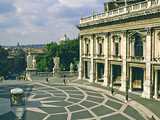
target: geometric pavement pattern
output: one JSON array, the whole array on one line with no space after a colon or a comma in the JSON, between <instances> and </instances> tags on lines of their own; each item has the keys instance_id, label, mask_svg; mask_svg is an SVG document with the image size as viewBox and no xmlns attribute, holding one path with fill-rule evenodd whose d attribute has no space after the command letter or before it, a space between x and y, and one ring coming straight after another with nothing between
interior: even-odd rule
<instances>
[{"instance_id":1,"label":"geometric pavement pattern","mask_svg":"<svg viewBox=\"0 0 160 120\"><path fill-rule=\"evenodd\" d=\"M110 96L107 96L106 94L95 91L82 88L76 86L72 86L70 85L66 86L58 84L53 85L38 83L34 83L33 86L32 91L30 91L30 95L27 99L27 105L25 113L25 120L145 120L136 110L125 103L121 101Z\"/></svg>"}]
</instances>

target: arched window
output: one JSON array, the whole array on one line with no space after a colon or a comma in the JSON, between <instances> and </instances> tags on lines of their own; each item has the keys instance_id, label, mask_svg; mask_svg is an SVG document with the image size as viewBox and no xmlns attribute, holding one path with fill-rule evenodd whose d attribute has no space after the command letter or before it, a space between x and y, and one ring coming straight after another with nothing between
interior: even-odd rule
<instances>
[{"instance_id":1,"label":"arched window","mask_svg":"<svg viewBox=\"0 0 160 120\"><path fill-rule=\"evenodd\" d=\"M86 53L88 56L89 52L89 44L86 44Z\"/></svg>"},{"instance_id":2,"label":"arched window","mask_svg":"<svg viewBox=\"0 0 160 120\"><path fill-rule=\"evenodd\" d=\"M139 34L135 34L135 38L134 49L134 55L139 57L143 57L143 42L141 36Z\"/></svg>"},{"instance_id":3,"label":"arched window","mask_svg":"<svg viewBox=\"0 0 160 120\"><path fill-rule=\"evenodd\" d=\"M119 54L119 43L115 43L115 55L118 56Z\"/></svg>"}]
</instances>

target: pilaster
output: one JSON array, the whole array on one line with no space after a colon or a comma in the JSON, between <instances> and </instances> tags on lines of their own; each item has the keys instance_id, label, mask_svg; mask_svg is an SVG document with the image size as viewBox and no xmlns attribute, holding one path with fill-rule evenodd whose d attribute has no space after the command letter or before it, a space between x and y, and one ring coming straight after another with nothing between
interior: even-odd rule
<instances>
[{"instance_id":1,"label":"pilaster","mask_svg":"<svg viewBox=\"0 0 160 120\"><path fill-rule=\"evenodd\" d=\"M83 73L82 75L83 71L83 67L82 56L83 52L82 54L83 47L82 43L83 44L82 38L83 39L81 36L79 41L80 43L80 59L78 69L79 74L78 72L78 78L79 80L83 79Z\"/></svg>"},{"instance_id":2,"label":"pilaster","mask_svg":"<svg viewBox=\"0 0 160 120\"><path fill-rule=\"evenodd\" d=\"M94 62L93 58L94 54L94 41L95 35L93 35L89 38L91 38L90 41L90 49L91 61L90 74L90 80L88 81L93 82L94 80Z\"/></svg>"},{"instance_id":3,"label":"pilaster","mask_svg":"<svg viewBox=\"0 0 160 120\"><path fill-rule=\"evenodd\" d=\"M151 47L152 42L151 41L152 39L151 34L152 36L151 29L149 28L147 29L146 44L146 51L145 49L146 53L146 69L145 73L146 77L145 76L146 79L144 81L144 89L142 95L142 97L147 98L151 98L151 77L152 79L151 74L151 52L152 54L151 50L152 52Z\"/></svg>"},{"instance_id":4,"label":"pilaster","mask_svg":"<svg viewBox=\"0 0 160 120\"><path fill-rule=\"evenodd\" d=\"M122 69L121 82L121 86L120 90L122 91L126 91L126 87L127 73L127 32L125 32L127 31L123 32L121 36L122 42L122 48L123 46L122 53Z\"/></svg>"},{"instance_id":5,"label":"pilaster","mask_svg":"<svg viewBox=\"0 0 160 120\"><path fill-rule=\"evenodd\" d=\"M103 47L105 58L105 62L104 75L104 81L103 86L108 86L109 82L108 71L109 71L108 67L109 69L108 60L108 55L109 47L108 49L109 45L109 38L108 34L109 36L108 32L105 36L104 43L104 47Z\"/></svg>"}]
</instances>

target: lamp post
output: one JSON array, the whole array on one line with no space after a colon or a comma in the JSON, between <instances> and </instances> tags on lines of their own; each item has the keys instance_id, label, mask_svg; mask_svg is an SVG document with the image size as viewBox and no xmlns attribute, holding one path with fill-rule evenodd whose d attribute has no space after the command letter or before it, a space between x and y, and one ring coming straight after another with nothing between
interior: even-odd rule
<instances>
[{"instance_id":1,"label":"lamp post","mask_svg":"<svg viewBox=\"0 0 160 120\"><path fill-rule=\"evenodd\" d=\"M126 90L125 99L127 103L128 101L128 95L129 85L129 81L127 77L126 82Z\"/></svg>"},{"instance_id":2,"label":"lamp post","mask_svg":"<svg viewBox=\"0 0 160 120\"><path fill-rule=\"evenodd\" d=\"M114 92L113 83L114 83L112 77L111 80L111 92L112 96Z\"/></svg>"}]
</instances>

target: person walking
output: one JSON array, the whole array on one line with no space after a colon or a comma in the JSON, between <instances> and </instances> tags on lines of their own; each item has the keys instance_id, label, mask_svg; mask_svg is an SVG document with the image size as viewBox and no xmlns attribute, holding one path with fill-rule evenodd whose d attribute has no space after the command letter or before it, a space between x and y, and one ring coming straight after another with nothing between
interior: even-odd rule
<instances>
[{"instance_id":1,"label":"person walking","mask_svg":"<svg viewBox=\"0 0 160 120\"><path fill-rule=\"evenodd\" d=\"M46 80L47 84L49 80L48 79L47 77Z\"/></svg>"},{"instance_id":2,"label":"person walking","mask_svg":"<svg viewBox=\"0 0 160 120\"><path fill-rule=\"evenodd\" d=\"M64 73L63 78L64 85L66 85L66 75Z\"/></svg>"}]
</instances>

